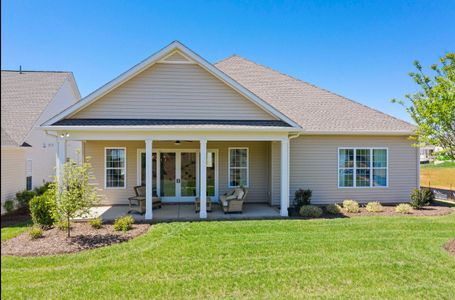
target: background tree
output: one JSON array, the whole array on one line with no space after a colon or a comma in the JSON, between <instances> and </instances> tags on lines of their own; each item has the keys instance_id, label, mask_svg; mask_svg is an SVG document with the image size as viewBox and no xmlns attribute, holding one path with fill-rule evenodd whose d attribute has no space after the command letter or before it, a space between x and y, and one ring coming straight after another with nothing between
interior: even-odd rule
<instances>
[{"instance_id":1,"label":"background tree","mask_svg":"<svg viewBox=\"0 0 455 300\"><path fill-rule=\"evenodd\" d=\"M64 164L62 183L62 187L58 188L58 180L56 179L53 184L56 194L56 199L55 211L56 219L58 220L67 222L67 232L69 238L70 236L70 219L88 214L90 209L99 202L95 186L89 183L89 182L92 177L91 165L87 161L79 165L70 159L70 161Z\"/></svg>"},{"instance_id":2,"label":"background tree","mask_svg":"<svg viewBox=\"0 0 455 300\"><path fill-rule=\"evenodd\" d=\"M413 62L418 72L412 72L409 74L419 86L419 91L414 94L408 94L404 97L409 101L398 101L393 98L392 102L398 102L404 106L418 127L414 137L417 141L418 146L434 145L441 146L444 150L446 155L451 159L455 159L455 53L450 52L440 59L440 64L435 64L430 67L434 72L434 76L429 76L424 74L421 64L417 61Z\"/></svg>"}]
</instances>

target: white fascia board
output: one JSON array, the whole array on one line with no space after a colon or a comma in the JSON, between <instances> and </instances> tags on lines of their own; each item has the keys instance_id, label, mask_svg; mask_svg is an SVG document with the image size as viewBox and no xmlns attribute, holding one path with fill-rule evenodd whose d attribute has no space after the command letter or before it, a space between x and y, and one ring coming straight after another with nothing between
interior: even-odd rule
<instances>
[{"instance_id":1,"label":"white fascia board","mask_svg":"<svg viewBox=\"0 0 455 300\"><path fill-rule=\"evenodd\" d=\"M175 41L170 44L112 80L76 103L50 119L42 125L50 125L71 115L79 111L122 84L154 64L167 55L177 50L181 51L185 56L193 60L210 73L241 94L253 102L265 111L286 122L295 128L302 128L298 124L247 89L191 50L179 42Z\"/></svg>"}]
</instances>

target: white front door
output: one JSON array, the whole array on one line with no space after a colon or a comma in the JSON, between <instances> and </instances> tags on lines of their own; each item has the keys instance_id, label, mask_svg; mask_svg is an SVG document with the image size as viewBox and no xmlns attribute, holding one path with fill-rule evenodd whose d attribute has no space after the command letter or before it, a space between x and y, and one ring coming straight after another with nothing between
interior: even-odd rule
<instances>
[{"instance_id":1,"label":"white front door","mask_svg":"<svg viewBox=\"0 0 455 300\"><path fill-rule=\"evenodd\" d=\"M199 150L181 150L171 149L169 150L159 150L153 153L153 195L160 195L162 202L193 202L199 194ZM207 196L211 196L214 200L218 199L218 150L208 150L207 155ZM145 180L145 153L142 149L138 151L138 179L138 184L144 184ZM155 174L159 174L158 178Z\"/></svg>"}]
</instances>

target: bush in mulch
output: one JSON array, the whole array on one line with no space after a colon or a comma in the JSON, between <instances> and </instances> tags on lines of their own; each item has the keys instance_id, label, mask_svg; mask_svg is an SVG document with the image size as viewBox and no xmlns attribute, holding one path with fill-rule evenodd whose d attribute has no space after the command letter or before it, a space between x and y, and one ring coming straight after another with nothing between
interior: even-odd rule
<instances>
[{"instance_id":1,"label":"bush in mulch","mask_svg":"<svg viewBox=\"0 0 455 300\"><path fill-rule=\"evenodd\" d=\"M62 231L55 227L48 230L42 231L42 238L31 239L28 231L1 243L1 251L2 255L28 256L36 256L49 255L78 252L84 250L92 249L119 243L125 242L148 231L151 225L145 224L135 224L131 229L126 232L116 232L112 225L107 224L98 229L94 229L89 223L72 223L72 228L73 236L68 238L65 231Z\"/></svg>"}]
</instances>

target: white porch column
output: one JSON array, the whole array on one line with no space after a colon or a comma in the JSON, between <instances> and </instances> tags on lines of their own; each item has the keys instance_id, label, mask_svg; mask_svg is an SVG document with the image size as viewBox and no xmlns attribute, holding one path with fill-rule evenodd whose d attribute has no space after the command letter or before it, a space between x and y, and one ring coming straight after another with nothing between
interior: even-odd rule
<instances>
[{"instance_id":1,"label":"white porch column","mask_svg":"<svg viewBox=\"0 0 455 300\"><path fill-rule=\"evenodd\" d=\"M152 175L153 177L152 169L153 171L152 164L152 140L147 140L145 141L146 145L146 203L145 207L146 207L145 219L148 220L152 220L153 213L152 210L152 196L153 198L152 189L153 189L152 184Z\"/></svg>"},{"instance_id":2,"label":"white porch column","mask_svg":"<svg viewBox=\"0 0 455 300\"><path fill-rule=\"evenodd\" d=\"M206 193L207 189L206 184L207 180L206 175L207 165L206 167L207 151L207 141L205 140L200 140L200 218L203 219L207 218L206 203Z\"/></svg>"},{"instance_id":3,"label":"white porch column","mask_svg":"<svg viewBox=\"0 0 455 300\"><path fill-rule=\"evenodd\" d=\"M63 182L63 171L64 165L66 161L66 155L67 141L64 139L59 137L57 138L56 147L56 176L58 184L59 190L63 189L62 188Z\"/></svg>"},{"instance_id":4,"label":"white porch column","mask_svg":"<svg viewBox=\"0 0 455 300\"><path fill-rule=\"evenodd\" d=\"M284 217L288 216L289 198L289 139L283 139L281 142L281 186L280 190L281 194L280 205L280 215Z\"/></svg>"}]
</instances>

